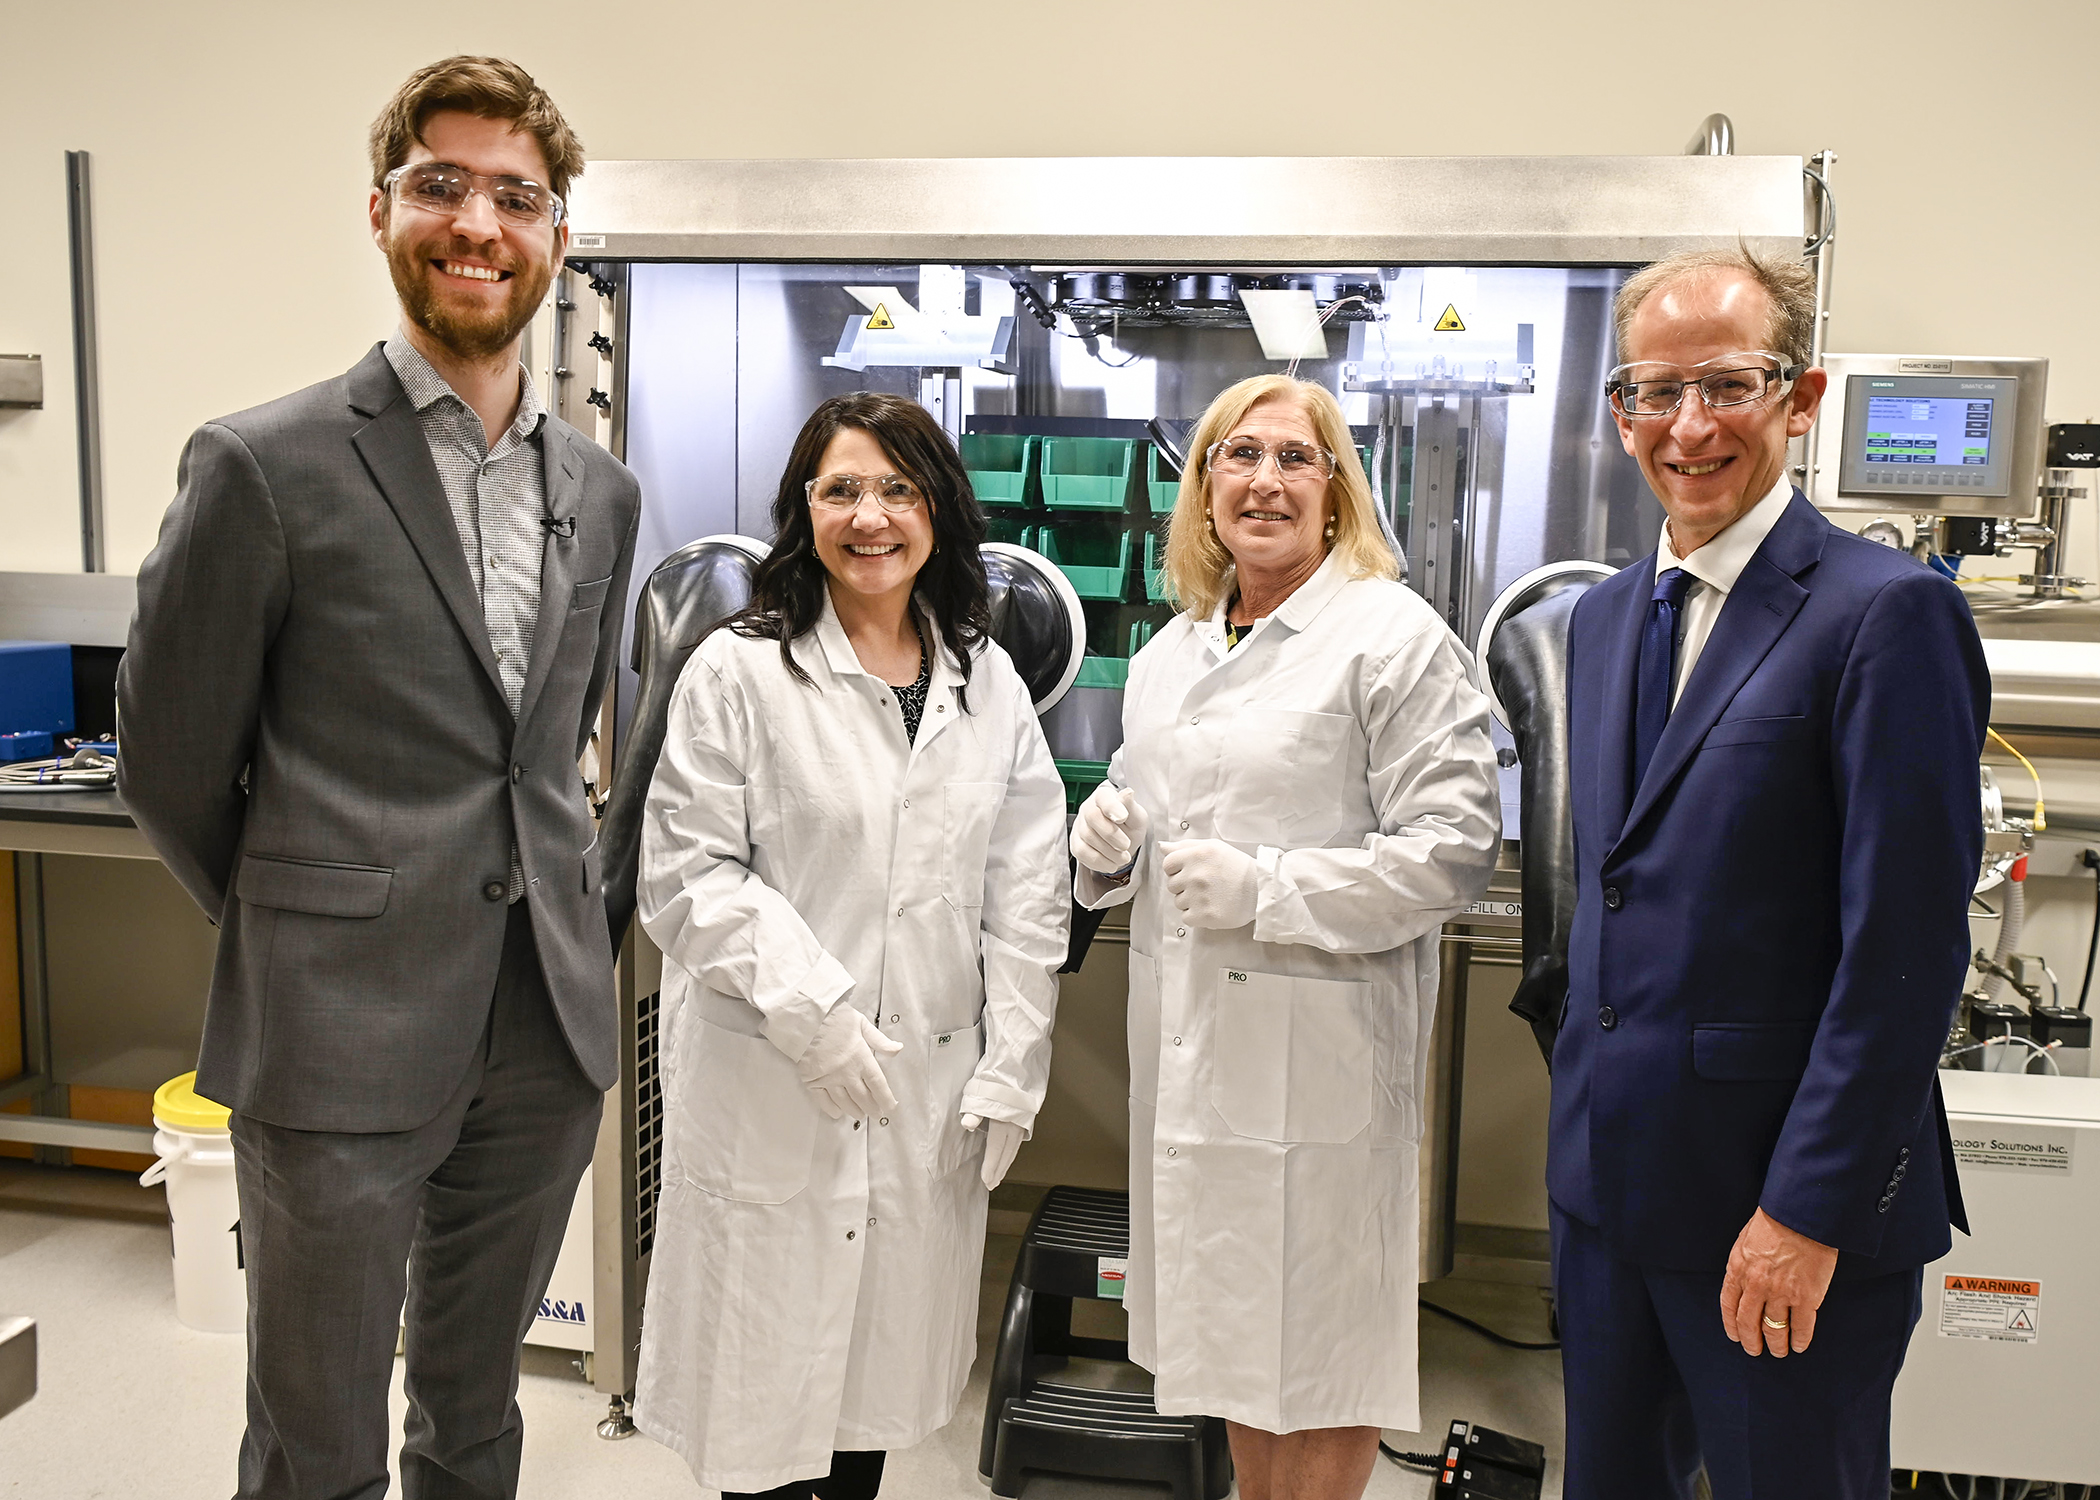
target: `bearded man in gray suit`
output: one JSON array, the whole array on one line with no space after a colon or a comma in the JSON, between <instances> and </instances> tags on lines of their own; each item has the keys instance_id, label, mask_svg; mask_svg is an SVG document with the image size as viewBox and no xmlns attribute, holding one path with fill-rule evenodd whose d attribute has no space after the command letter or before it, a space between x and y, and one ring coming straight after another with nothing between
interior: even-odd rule
<instances>
[{"instance_id":1,"label":"bearded man in gray suit","mask_svg":"<svg viewBox=\"0 0 2100 1500\"><path fill-rule=\"evenodd\" d=\"M561 263L568 237L562 196L582 165L582 147L546 94L514 63L459 56L411 76L373 126L370 222L402 304L401 328L343 376L198 429L182 456L178 494L139 578L139 607L120 677L120 789L150 842L221 932L196 1086L232 1112L249 1302L248 1425L238 1464L240 1497L368 1497L386 1492L390 1365L405 1299L408 1418L399 1467L408 1496L514 1496L523 1434L515 1399L521 1343L547 1285L617 1062L612 963L591 815L577 769L613 669L639 511L638 485L622 464L546 411L519 361L519 341Z\"/></svg>"}]
</instances>

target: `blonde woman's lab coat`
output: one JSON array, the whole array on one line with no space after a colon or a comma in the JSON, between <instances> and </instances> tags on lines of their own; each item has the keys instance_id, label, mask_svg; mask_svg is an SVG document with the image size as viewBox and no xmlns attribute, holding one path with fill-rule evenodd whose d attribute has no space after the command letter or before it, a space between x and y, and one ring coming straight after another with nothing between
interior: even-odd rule
<instances>
[{"instance_id":1,"label":"blonde woman's lab coat","mask_svg":"<svg viewBox=\"0 0 2100 1500\"><path fill-rule=\"evenodd\" d=\"M1499 847L1500 815L1485 701L1472 682L1467 654L1426 603L1398 582L1350 579L1334 557L1228 654L1222 621L1176 617L1132 661L1112 782L1134 788L1151 829L1129 886L1114 889L1082 868L1079 897L1093 907L1132 899L1129 1005L1132 1237L1126 1293L1132 1358L1152 1370L1161 1413L1217 1415L1273 1433L1348 1425L1417 1429L1416 1321L1419 1109L1437 989L1439 926L1482 894ZM1160 844L1181 839L1223 839L1257 859L1256 920L1236 931L1202 930L1181 918L1162 879Z\"/></svg>"},{"instance_id":2,"label":"blonde woman's lab coat","mask_svg":"<svg viewBox=\"0 0 2100 1500\"><path fill-rule=\"evenodd\" d=\"M915 746L907 741L892 689L862 669L828 602L821 622L793 648L814 686L791 677L775 643L717 630L698 647L678 683L648 804L639 881L640 919L666 956L662 994L665 1149L634 1412L638 1427L684 1456L703 1486L750 1492L828 1473L832 1452L908 1448L952 1418L972 1361L988 1192L979 1177L984 1135L961 1128L964 1111L1030 1128L1045 1093L1056 988L1069 919L1063 791L1023 683L996 643L976 656L964 712L955 661L939 653ZM865 1121L826 1118L794 1064L832 1005L854 1005L904 1048L881 1061L899 1104Z\"/></svg>"}]
</instances>

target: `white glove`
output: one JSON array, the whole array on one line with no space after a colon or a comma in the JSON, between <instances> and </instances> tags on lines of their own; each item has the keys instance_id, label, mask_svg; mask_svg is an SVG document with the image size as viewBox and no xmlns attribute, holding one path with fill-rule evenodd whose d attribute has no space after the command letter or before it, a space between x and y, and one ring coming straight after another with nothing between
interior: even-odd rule
<instances>
[{"instance_id":1,"label":"white glove","mask_svg":"<svg viewBox=\"0 0 2100 1500\"><path fill-rule=\"evenodd\" d=\"M1080 865L1105 875L1120 875L1134 863L1146 836L1150 822L1131 789L1119 789L1103 781L1085 801L1077 814L1071 840L1071 851Z\"/></svg>"},{"instance_id":2,"label":"white glove","mask_svg":"<svg viewBox=\"0 0 2100 1500\"><path fill-rule=\"evenodd\" d=\"M988 1190L995 1189L1003 1180L1028 1133L1021 1127L1000 1119L987 1119L971 1113L961 1115L962 1126L971 1132L986 1126L985 1150L980 1175Z\"/></svg>"},{"instance_id":3,"label":"white glove","mask_svg":"<svg viewBox=\"0 0 2100 1500\"><path fill-rule=\"evenodd\" d=\"M799 1076L815 1095L829 1118L864 1117L896 1106L897 1100L886 1079L876 1054L892 1055L902 1050L902 1043L888 1038L851 1004L842 1000L828 1012L796 1065Z\"/></svg>"},{"instance_id":4,"label":"white glove","mask_svg":"<svg viewBox=\"0 0 2100 1500\"><path fill-rule=\"evenodd\" d=\"M1257 902L1257 868L1254 858L1219 840L1201 839L1162 843L1162 871L1175 905L1188 920L1198 926L1213 929L1237 929L1255 921Z\"/></svg>"}]
</instances>

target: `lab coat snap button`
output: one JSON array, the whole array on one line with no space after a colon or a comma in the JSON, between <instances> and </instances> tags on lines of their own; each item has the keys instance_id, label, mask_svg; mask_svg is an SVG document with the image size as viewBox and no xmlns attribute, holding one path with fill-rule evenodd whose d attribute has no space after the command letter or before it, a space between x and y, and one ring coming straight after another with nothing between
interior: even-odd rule
<instances>
[{"instance_id":1,"label":"lab coat snap button","mask_svg":"<svg viewBox=\"0 0 2100 1500\"><path fill-rule=\"evenodd\" d=\"M1172 1045L1178 1047L1182 1045L1182 1039L1179 1035L1172 1038Z\"/></svg>"},{"instance_id":2,"label":"lab coat snap button","mask_svg":"<svg viewBox=\"0 0 2100 1500\"><path fill-rule=\"evenodd\" d=\"M523 765L513 764L510 771L510 779L513 784L517 784L522 781L524 770Z\"/></svg>"},{"instance_id":3,"label":"lab coat snap button","mask_svg":"<svg viewBox=\"0 0 2100 1500\"><path fill-rule=\"evenodd\" d=\"M1623 903L1622 892L1616 886L1607 886L1603 892L1603 898L1606 908L1612 910L1619 910Z\"/></svg>"},{"instance_id":4,"label":"lab coat snap button","mask_svg":"<svg viewBox=\"0 0 2100 1500\"><path fill-rule=\"evenodd\" d=\"M856 1239L856 1232L851 1230L846 1232L846 1238L850 1241Z\"/></svg>"},{"instance_id":5,"label":"lab coat snap button","mask_svg":"<svg viewBox=\"0 0 2100 1500\"><path fill-rule=\"evenodd\" d=\"M1616 1027L1618 1018L1613 1007L1606 1005L1599 1008L1598 1017L1601 1028L1608 1031Z\"/></svg>"},{"instance_id":6,"label":"lab coat snap button","mask_svg":"<svg viewBox=\"0 0 2100 1500\"><path fill-rule=\"evenodd\" d=\"M903 808L909 809L911 805L910 800L911 799L905 798L902 803Z\"/></svg>"},{"instance_id":7,"label":"lab coat snap button","mask_svg":"<svg viewBox=\"0 0 2100 1500\"><path fill-rule=\"evenodd\" d=\"M1174 1157L1178 1157L1178 1148L1170 1146L1166 1149L1166 1153L1170 1158Z\"/></svg>"},{"instance_id":8,"label":"lab coat snap button","mask_svg":"<svg viewBox=\"0 0 2100 1500\"><path fill-rule=\"evenodd\" d=\"M503 882L493 880L486 883L482 889L482 893L487 901L494 902L502 900L507 893L507 885Z\"/></svg>"},{"instance_id":9,"label":"lab coat snap button","mask_svg":"<svg viewBox=\"0 0 2100 1500\"><path fill-rule=\"evenodd\" d=\"M1178 927L1176 930L1176 937L1186 937L1186 927Z\"/></svg>"},{"instance_id":10,"label":"lab coat snap button","mask_svg":"<svg viewBox=\"0 0 2100 1500\"><path fill-rule=\"evenodd\" d=\"M876 1224L876 1219L871 1217L866 1222L868 1227L874 1227Z\"/></svg>"},{"instance_id":11,"label":"lab coat snap button","mask_svg":"<svg viewBox=\"0 0 2100 1500\"><path fill-rule=\"evenodd\" d=\"M885 1127L890 1123L887 1117L878 1117L878 1125Z\"/></svg>"},{"instance_id":12,"label":"lab coat snap button","mask_svg":"<svg viewBox=\"0 0 2100 1500\"><path fill-rule=\"evenodd\" d=\"M852 1122L852 1129L856 1131L860 1129L861 1122L858 1119Z\"/></svg>"},{"instance_id":13,"label":"lab coat snap button","mask_svg":"<svg viewBox=\"0 0 2100 1500\"><path fill-rule=\"evenodd\" d=\"M1190 828L1190 823L1187 821L1182 821L1179 826L1184 832Z\"/></svg>"}]
</instances>

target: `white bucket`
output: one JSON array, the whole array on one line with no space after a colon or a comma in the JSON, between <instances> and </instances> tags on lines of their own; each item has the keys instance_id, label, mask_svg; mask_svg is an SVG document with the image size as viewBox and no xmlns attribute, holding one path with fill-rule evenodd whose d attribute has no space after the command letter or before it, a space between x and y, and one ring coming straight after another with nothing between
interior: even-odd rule
<instances>
[{"instance_id":1,"label":"white bucket","mask_svg":"<svg viewBox=\"0 0 2100 1500\"><path fill-rule=\"evenodd\" d=\"M206 1332L239 1333L246 1327L246 1294L233 1149L229 1131L203 1123L214 1110L223 1115L223 1109L200 1100L191 1087L195 1074L187 1074L156 1091L154 1148L159 1160L139 1178L143 1186L165 1180L170 1222L177 1316L186 1326Z\"/></svg>"}]
</instances>

